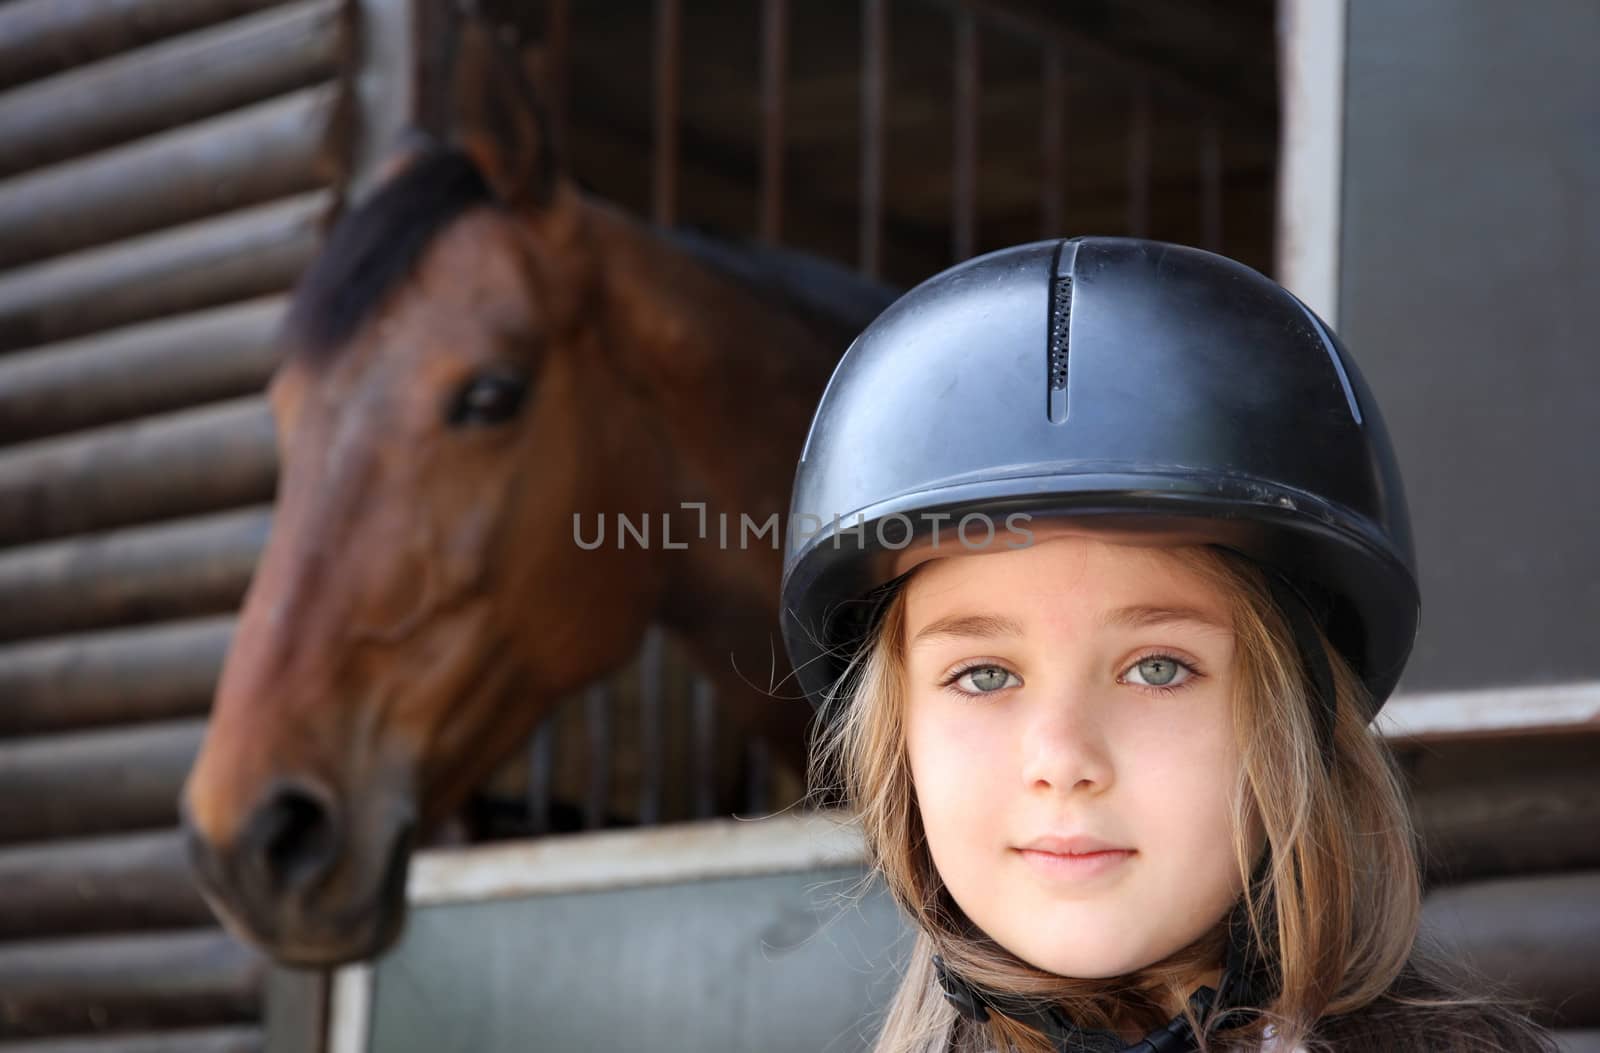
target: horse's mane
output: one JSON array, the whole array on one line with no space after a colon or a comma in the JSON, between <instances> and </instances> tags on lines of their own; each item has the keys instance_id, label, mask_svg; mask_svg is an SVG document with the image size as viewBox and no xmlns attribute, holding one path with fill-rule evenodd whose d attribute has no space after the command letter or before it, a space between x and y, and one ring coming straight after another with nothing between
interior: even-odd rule
<instances>
[{"instance_id":1,"label":"horse's mane","mask_svg":"<svg viewBox=\"0 0 1600 1053\"><path fill-rule=\"evenodd\" d=\"M437 235L466 210L495 204L492 192L475 165L465 154L439 146L423 150L411 163L358 206L340 216L314 262L300 280L287 316L286 331L303 354L324 358L346 342L365 320L410 273Z\"/></svg>"},{"instance_id":2,"label":"horse's mane","mask_svg":"<svg viewBox=\"0 0 1600 1053\"><path fill-rule=\"evenodd\" d=\"M286 332L301 353L320 359L333 353L412 271L433 240L458 216L475 208L496 206L495 196L472 161L458 150L435 146L422 150L411 163L358 206L341 216L297 288L286 320ZM895 298L895 291L829 261L795 251L718 238L692 228L656 232L673 247L807 321L835 346L835 355Z\"/></svg>"},{"instance_id":3,"label":"horse's mane","mask_svg":"<svg viewBox=\"0 0 1600 1053\"><path fill-rule=\"evenodd\" d=\"M695 228L679 228L657 232L670 244L715 271L736 280L753 291L800 315L837 343L833 355L842 353L845 345L896 299L900 291L827 259L794 250L726 238Z\"/></svg>"}]
</instances>

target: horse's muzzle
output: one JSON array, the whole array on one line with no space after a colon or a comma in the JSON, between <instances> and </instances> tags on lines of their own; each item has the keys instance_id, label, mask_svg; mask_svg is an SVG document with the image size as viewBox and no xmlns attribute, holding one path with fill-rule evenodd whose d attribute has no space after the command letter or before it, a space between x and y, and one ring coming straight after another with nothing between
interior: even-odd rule
<instances>
[{"instance_id":1,"label":"horse's muzzle","mask_svg":"<svg viewBox=\"0 0 1600 1053\"><path fill-rule=\"evenodd\" d=\"M223 844L207 836L183 810L188 853L199 889L227 928L287 966L326 967L373 957L391 945L401 932L405 911L405 884L414 842L414 810L410 802L365 809L358 823L329 790L306 780L280 780L269 787L230 840Z\"/></svg>"}]
</instances>

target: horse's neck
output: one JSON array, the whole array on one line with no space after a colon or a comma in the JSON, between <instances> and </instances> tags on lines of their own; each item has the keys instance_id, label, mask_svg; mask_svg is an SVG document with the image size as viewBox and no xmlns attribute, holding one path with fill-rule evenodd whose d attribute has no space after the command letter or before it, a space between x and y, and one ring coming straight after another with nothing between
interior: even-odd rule
<instances>
[{"instance_id":1,"label":"horse's neck","mask_svg":"<svg viewBox=\"0 0 1600 1053\"><path fill-rule=\"evenodd\" d=\"M626 370L642 395L652 428L664 436L671 450L671 473L665 496L673 502L705 502L708 516L726 513L735 524L742 515L763 523L774 513L784 513L796 463L816 403L843 346L832 346L797 314L766 300L738 282L707 269L653 237L645 228L617 213L592 205L592 228L604 295L602 310Z\"/></svg>"},{"instance_id":2,"label":"horse's neck","mask_svg":"<svg viewBox=\"0 0 1600 1053\"><path fill-rule=\"evenodd\" d=\"M659 617L694 649L723 689L765 691L789 672L775 629L781 569L781 540L795 465L815 406L842 346L832 347L797 315L768 302L735 281L700 267L619 214L596 208L592 225L604 275L606 310L613 337L644 392L647 410L670 448L670 474L663 491L675 541L687 542L686 549L658 552L667 584ZM790 735L803 723L804 713L773 713L776 734Z\"/></svg>"}]
</instances>

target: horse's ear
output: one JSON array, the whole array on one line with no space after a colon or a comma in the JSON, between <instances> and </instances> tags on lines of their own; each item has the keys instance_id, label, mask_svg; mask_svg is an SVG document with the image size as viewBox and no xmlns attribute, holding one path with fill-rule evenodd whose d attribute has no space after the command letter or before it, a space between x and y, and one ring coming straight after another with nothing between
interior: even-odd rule
<instances>
[{"instance_id":1,"label":"horse's ear","mask_svg":"<svg viewBox=\"0 0 1600 1053\"><path fill-rule=\"evenodd\" d=\"M389 152L378 165L372 183L379 186L392 181L408 169L423 156L441 149L442 145L435 137L419 127L411 126L403 130L393 144Z\"/></svg>"},{"instance_id":2,"label":"horse's ear","mask_svg":"<svg viewBox=\"0 0 1600 1053\"><path fill-rule=\"evenodd\" d=\"M473 159L496 195L508 205L541 207L551 202L559 175L547 120L516 48L481 18L466 18L461 26L454 66L455 138L459 146Z\"/></svg>"}]
</instances>

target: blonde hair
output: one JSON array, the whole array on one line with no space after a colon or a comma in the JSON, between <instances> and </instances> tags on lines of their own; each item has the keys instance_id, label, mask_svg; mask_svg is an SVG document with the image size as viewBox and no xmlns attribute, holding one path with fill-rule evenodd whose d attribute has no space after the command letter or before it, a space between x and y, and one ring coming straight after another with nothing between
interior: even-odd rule
<instances>
[{"instance_id":1,"label":"blonde hair","mask_svg":"<svg viewBox=\"0 0 1600 1053\"><path fill-rule=\"evenodd\" d=\"M1252 944L1276 981L1276 995L1256 1020L1239 1023L1220 1017L1213 1032L1227 1045L1254 1045L1269 1022L1286 1050L1314 1042L1319 1022L1379 1004L1410 975L1420 907L1420 883L1413 831L1399 779L1388 753L1366 725L1370 704L1361 682L1326 642L1337 697L1330 753L1324 750L1293 637L1255 564L1227 551L1195 547L1168 550L1230 597L1236 659L1233 721L1242 760L1234 799L1234 843ZM1012 1050L1022 1053L1054 1053L1048 1039L1030 1027L998 1013L982 1024L957 1016L935 982L933 955L938 954L957 975L986 990L1060 1009L1083 1027L1161 1026L1186 999L1193 976L1223 961L1226 918L1197 942L1133 975L1106 980L1066 979L1027 965L973 927L946 892L927 850L905 745L905 618L902 587L836 687L812 757L812 786L844 795L858 815L871 861L920 932L909 965L876 1046L877 1053ZM1405 1006L1472 1006L1429 979L1405 1002ZM1252 829L1265 836L1265 863L1252 851ZM1466 1043L1451 1048L1500 1048Z\"/></svg>"}]
</instances>

